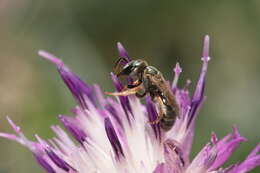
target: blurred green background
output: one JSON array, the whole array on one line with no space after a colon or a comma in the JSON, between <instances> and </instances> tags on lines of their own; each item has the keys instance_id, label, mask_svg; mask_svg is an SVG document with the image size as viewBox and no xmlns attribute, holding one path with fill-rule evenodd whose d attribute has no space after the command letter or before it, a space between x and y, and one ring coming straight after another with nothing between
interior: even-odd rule
<instances>
[{"instance_id":1,"label":"blurred green background","mask_svg":"<svg viewBox=\"0 0 260 173\"><path fill-rule=\"evenodd\" d=\"M81 0L74 1L56 0L21 0L17 1L1 0L0 5L0 96L0 131L12 132L5 118L7 114L21 127L30 140L36 132L45 139L54 136L49 125L58 124L57 114L66 114L75 104L72 97L58 75L53 65L40 58L37 54L38 49L46 50L62 58L65 62L69 66L87 82L100 84L105 91L113 90L109 74L117 57L116 42L120 41L125 46L132 57L144 57L150 64L159 68L168 80L173 78L172 70L177 60L181 64L183 71L181 78L181 85L188 78L193 81L192 88L198 77L201 64L202 37L208 33L211 37L210 54L212 58L209 65L206 90L207 100L198 118L193 153L193 157L209 139L212 131L216 132L219 138L230 132L233 125L237 126L243 136L247 137L249 141L242 144L230 160L229 164L239 160L243 160L247 155L257 144L260 138L260 127L259 123L260 111L260 6L260 0L232 0L190 1L186 0L178 1L139 0L123 1ZM13 173L44 172L35 162L30 152L16 143L0 138L0 173ZM259 168L253 172L260 172Z\"/></svg>"}]
</instances>

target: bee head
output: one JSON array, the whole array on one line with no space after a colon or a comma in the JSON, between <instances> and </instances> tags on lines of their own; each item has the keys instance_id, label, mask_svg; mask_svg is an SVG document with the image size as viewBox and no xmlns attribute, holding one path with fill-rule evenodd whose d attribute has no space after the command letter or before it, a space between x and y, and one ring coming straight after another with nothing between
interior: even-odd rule
<instances>
[{"instance_id":1,"label":"bee head","mask_svg":"<svg viewBox=\"0 0 260 173\"><path fill-rule=\"evenodd\" d=\"M120 72L115 75L119 76L133 76L139 74L137 73L142 73L147 66L148 66L146 61L139 59L137 60L133 60L129 62L125 65L124 66Z\"/></svg>"}]
</instances>

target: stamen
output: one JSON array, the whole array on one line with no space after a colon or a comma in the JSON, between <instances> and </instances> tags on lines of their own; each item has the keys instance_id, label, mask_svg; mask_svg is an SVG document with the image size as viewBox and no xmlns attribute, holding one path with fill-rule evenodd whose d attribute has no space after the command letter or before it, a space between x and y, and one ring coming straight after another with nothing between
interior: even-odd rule
<instances>
[{"instance_id":1,"label":"stamen","mask_svg":"<svg viewBox=\"0 0 260 173\"><path fill-rule=\"evenodd\" d=\"M210 38L207 34L204 38L204 40L203 53L202 60L208 62L210 60L209 53Z\"/></svg>"},{"instance_id":2,"label":"stamen","mask_svg":"<svg viewBox=\"0 0 260 173\"><path fill-rule=\"evenodd\" d=\"M9 123L13 129L17 134L21 134L21 130L19 126L17 126L8 116L6 117Z\"/></svg>"},{"instance_id":3,"label":"stamen","mask_svg":"<svg viewBox=\"0 0 260 173\"><path fill-rule=\"evenodd\" d=\"M179 62L177 62L175 67L174 70L174 71L176 75L180 75L181 71L182 73L182 68L180 67Z\"/></svg>"},{"instance_id":4,"label":"stamen","mask_svg":"<svg viewBox=\"0 0 260 173\"><path fill-rule=\"evenodd\" d=\"M179 78L181 71L182 73L182 68L180 66L178 62L177 61L175 68L174 67L174 72L175 74L174 79L172 83L172 89L175 90L176 90Z\"/></svg>"},{"instance_id":5,"label":"stamen","mask_svg":"<svg viewBox=\"0 0 260 173\"><path fill-rule=\"evenodd\" d=\"M212 132L211 137L211 141L213 145L216 145L218 140L215 132Z\"/></svg>"}]
</instances>

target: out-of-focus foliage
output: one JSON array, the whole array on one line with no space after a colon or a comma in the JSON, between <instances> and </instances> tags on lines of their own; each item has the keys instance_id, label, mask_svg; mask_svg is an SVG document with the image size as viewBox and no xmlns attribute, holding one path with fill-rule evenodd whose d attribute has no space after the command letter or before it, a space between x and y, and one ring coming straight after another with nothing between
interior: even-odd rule
<instances>
[{"instance_id":1,"label":"out-of-focus foliage","mask_svg":"<svg viewBox=\"0 0 260 173\"><path fill-rule=\"evenodd\" d=\"M88 82L100 84L104 90L109 91L113 90L109 74L117 57L116 46L117 41L121 41L133 57L143 57L151 64L159 68L165 75L168 80L172 78L172 69L177 60L182 66L184 71L181 78L183 84L188 77L195 82L199 74L202 39L205 34L209 34L211 38L211 57L206 90L208 98L199 117L194 147L194 154L208 141L213 130L221 137L231 130L231 125L236 125L249 141L243 144L230 162L244 159L251 149L256 145L260 138L259 118L260 114L260 67L260 0L247 1L243 0L224 1L220 0L204 1L200 0L194 1L150 1L146 0L116 1L84 0L72 1L52 0L21 0L17 1L1 0L0 5L0 76L1 80L0 89L0 125L0 131L11 131L4 116L9 114L13 120L19 124L30 139L36 133L45 138L53 136L49 126L58 123L57 115L61 113L66 114L75 104L71 96L51 64L37 57L37 50L43 49L53 53L61 58L77 73ZM34 161L31 153L16 143L0 139L0 173L14 173L43 172ZM259 168L252 172L260 172Z\"/></svg>"}]
</instances>

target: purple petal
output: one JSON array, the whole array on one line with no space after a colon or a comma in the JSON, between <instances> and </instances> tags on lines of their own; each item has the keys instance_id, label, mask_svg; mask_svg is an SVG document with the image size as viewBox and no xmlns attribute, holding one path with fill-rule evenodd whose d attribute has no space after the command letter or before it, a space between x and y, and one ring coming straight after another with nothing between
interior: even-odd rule
<instances>
[{"instance_id":1,"label":"purple petal","mask_svg":"<svg viewBox=\"0 0 260 173\"><path fill-rule=\"evenodd\" d=\"M189 159L189 154L190 156L193 140L193 139L195 131L195 124L193 123L188 126L187 124L188 124L191 112L192 111L190 105L185 105L185 100L187 104L189 102L190 102L188 98L188 92L186 92L182 90L183 93L181 94L185 94L182 96L185 96L183 102L181 102L181 106L182 118L184 118L180 120L180 124L184 124L187 128L180 133L183 134L182 142L181 143L183 151L184 158L187 160ZM202 105L204 100L201 100L203 101L199 103L201 104L196 105L196 110L198 111ZM195 113L197 113L196 111Z\"/></svg>"},{"instance_id":2,"label":"purple petal","mask_svg":"<svg viewBox=\"0 0 260 173\"><path fill-rule=\"evenodd\" d=\"M229 140L228 138L224 138L218 142L217 143L216 147L217 151L217 155L216 159L213 164L210 168L211 171L215 170L224 164L233 153L238 147L242 141L243 142L246 141L246 138L242 137L238 132L236 128L234 128L234 131L232 136L229 135ZM222 140L224 139L225 141Z\"/></svg>"},{"instance_id":3,"label":"purple petal","mask_svg":"<svg viewBox=\"0 0 260 173\"><path fill-rule=\"evenodd\" d=\"M105 104L105 109L108 110L108 111L113 117L119 125L121 129L124 129L123 123L122 122L115 108L116 107L111 106L113 105L108 104L106 106Z\"/></svg>"},{"instance_id":4,"label":"purple petal","mask_svg":"<svg viewBox=\"0 0 260 173\"><path fill-rule=\"evenodd\" d=\"M120 92L123 88L123 86L118 79L117 76L112 73L111 72L111 77L114 85L117 91Z\"/></svg>"},{"instance_id":5,"label":"purple petal","mask_svg":"<svg viewBox=\"0 0 260 173\"><path fill-rule=\"evenodd\" d=\"M255 148L255 149L251 151L247 158L248 159L256 156L260 151L260 142Z\"/></svg>"},{"instance_id":6,"label":"purple petal","mask_svg":"<svg viewBox=\"0 0 260 173\"><path fill-rule=\"evenodd\" d=\"M50 54L44 51L39 51L39 55L50 61L55 64L61 76L61 77L67 86L78 103L83 109L87 109L87 104L85 99L89 99L93 105L97 106L96 99L94 93L93 88L88 85L83 81L67 67L66 67L62 61L53 55Z\"/></svg>"},{"instance_id":7,"label":"purple petal","mask_svg":"<svg viewBox=\"0 0 260 173\"><path fill-rule=\"evenodd\" d=\"M181 112L181 115L184 119L185 114L186 116L188 112L186 112L190 110L191 99L190 101L189 91L187 90L181 89L177 89L175 93L176 97L176 98L178 101Z\"/></svg>"},{"instance_id":8,"label":"purple petal","mask_svg":"<svg viewBox=\"0 0 260 173\"><path fill-rule=\"evenodd\" d=\"M131 60L130 56L129 56L127 51L126 50L120 42L118 42L117 45L118 50L119 54L119 56L125 58L129 61L131 61Z\"/></svg>"},{"instance_id":9,"label":"purple petal","mask_svg":"<svg viewBox=\"0 0 260 173\"><path fill-rule=\"evenodd\" d=\"M61 122L62 122L64 126L75 138L79 143L83 145L83 144L86 140L87 136L85 132L79 128L78 123L76 123L74 119L70 117L62 116L64 115L59 115L59 118Z\"/></svg>"},{"instance_id":10,"label":"purple petal","mask_svg":"<svg viewBox=\"0 0 260 173\"><path fill-rule=\"evenodd\" d=\"M179 147L177 141L171 140L169 139L164 142L164 155L165 161L167 166L170 167L177 172L182 172L180 171L184 169L186 163L183 157L183 153L181 149Z\"/></svg>"},{"instance_id":11,"label":"purple petal","mask_svg":"<svg viewBox=\"0 0 260 173\"><path fill-rule=\"evenodd\" d=\"M126 96L119 96L119 99L122 107L124 111L129 124L131 125L130 116L129 114L131 114L131 116L133 116L132 107L131 109L129 98ZM116 74L115 76L112 72L111 74L112 80L114 84L117 91L120 92L123 88L122 84L120 82L116 76Z\"/></svg>"},{"instance_id":12,"label":"purple petal","mask_svg":"<svg viewBox=\"0 0 260 173\"><path fill-rule=\"evenodd\" d=\"M260 166L260 153L259 155L260 147L260 142L256 147L248 156L242 163L234 165L227 173L244 173L248 172L253 169L259 166Z\"/></svg>"},{"instance_id":13,"label":"purple petal","mask_svg":"<svg viewBox=\"0 0 260 173\"><path fill-rule=\"evenodd\" d=\"M50 149L46 149L45 151L49 157L57 166L65 171L69 172L72 168L69 164L68 164L56 154ZM73 170L75 170L74 168Z\"/></svg>"},{"instance_id":14,"label":"purple petal","mask_svg":"<svg viewBox=\"0 0 260 173\"><path fill-rule=\"evenodd\" d=\"M207 170L211 167L215 160L217 156L217 154L216 145L208 143L204 147L196 156L193 160L192 162L187 169L187 172L207 172Z\"/></svg>"},{"instance_id":15,"label":"purple petal","mask_svg":"<svg viewBox=\"0 0 260 173\"><path fill-rule=\"evenodd\" d=\"M103 107L106 103L106 101L104 97L103 92L100 87L100 86L96 84L95 83L93 87L95 91L96 101L97 99L99 103L99 107Z\"/></svg>"},{"instance_id":16,"label":"purple petal","mask_svg":"<svg viewBox=\"0 0 260 173\"><path fill-rule=\"evenodd\" d=\"M189 118L188 127L192 123L195 118L197 114L198 110L202 103L204 98L204 94L205 84L206 74L208 66L208 62L210 59L208 54L209 52L209 35L205 36L204 41L203 54L203 58L202 56L203 63L200 74L194 94L192 98L190 114L189 113Z\"/></svg>"},{"instance_id":17,"label":"purple petal","mask_svg":"<svg viewBox=\"0 0 260 173\"><path fill-rule=\"evenodd\" d=\"M69 172L70 170L77 171L73 168L54 152L52 148L46 141L42 139L37 135L35 135L42 149L52 161L52 162L56 164L56 166L62 169L67 172Z\"/></svg>"},{"instance_id":18,"label":"purple petal","mask_svg":"<svg viewBox=\"0 0 260 173\"><path fill-rule=\"evenodd\" d=\"M96 106L96 99L94 93L93 88L88 85L83 81L76 75L69 70L69 69L64 66L59 68L58 69L58 70L63 80L70 90L74 97L78 103L83 109L87 109L87 104L85 99L88 98L91 102L92 104Z\"/></svg>"},{"instance_id":19,"label":"purple petal","mask_svg":"<svg viewBox=\"0 0 260 173\"><path fill-rule=\"evenodd\" d=\"M114 152L117 160L120 160L121 157L124 157L124 153L122 147L122 146L117 135L113 126L109 118L105 118L104 122L105 126L105 130L108 138L110 142Z\"/></svg>"},{"instance_id":20,"label":"purple petal","mask_svg":"<svg viewBox=\"0 0 260 173\"><path fill-rule=\"evenodd\" d=\"M38 163L49 173L56 173L56 172L52 167L41 155L37 154L34 153L34 155Z\"/></svg>"},{"instance_id":21,"label":"purple petal","mask_svg":"<svg viewBox=\"0 0 260 173\"><path fill-rule=\"evenodd\" d=\"M147 96L146 99L146 108L148 115L148 120L151 122L157 119L158 115L155 107L152 101L151 100L150 96ZM161 133L159 124L151 124L152 128L156 138L160 141L161 139Z\"/></svg>"},{"instance_id":22,"label":"purple petal","mask_svg":"<svg viewBox=\"0 0 260 173\"><path fill-rule=\"evenodd\" d=\"M203 103L205 99L204 93L205 83L206 72L207 70L209 57L208 56L209 42L209 38L207 35L204 40L203 57L203 63L198 82L193 96L191 100L190 101L189 93L187 88L190 83L190 80L187 80L187 85L183 88L185 89L177 89L177 82L173 82L173 91L175 94L179 104L180 105L181 113L183 119L180 123L185 123L187 128L186 132L183 132L184 136L184 138L182 141L182 147L184 151L185 158L188 158L191 149L194 133L194 127L195 127L194 123L199 110ZM180 70L177 63L175 70L177 74L181 71Z\"/></svg>"}]
</instances>

